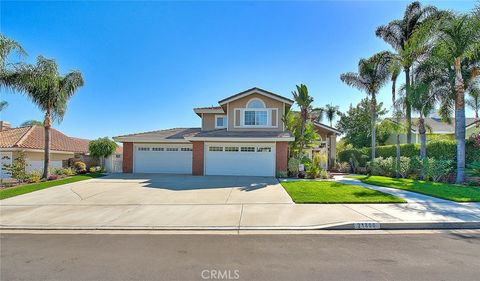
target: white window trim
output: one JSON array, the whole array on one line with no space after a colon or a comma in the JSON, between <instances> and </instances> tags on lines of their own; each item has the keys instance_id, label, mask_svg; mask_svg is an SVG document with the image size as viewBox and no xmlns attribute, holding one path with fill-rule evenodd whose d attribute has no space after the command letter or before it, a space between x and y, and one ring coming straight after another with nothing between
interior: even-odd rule
<instances>
[{"instance_id":1,"label":"white window trim","mask_svg":"<svg viewBox=\"0 0 480 281\"><path fill-rule=\"evenodd\" d=\"M227 128L228 124L228 119L227 115L215 115L215 121L214 119L215 124L215 128L218 129L223 128ZM224 126L217 126L217 118L222 118L226 119L224 121Z\"/></svg>"},{"instance_id":2,"label":"white window trim","mask_svg":"<svg viewBox=\"0 0 480 281\"><path fill-rule=\"evenodd\" d=\"M234 115L235 120L234 121L234 128L278 128L278 109L276 108L235 108L234 111L235 113L238 109L240 112L240 126L236 126L236 112ZM266 111L267 113L267 125L245 125L245 111ZM270 125L272 124L272 111L276 111L276 117L275 124L274 126Z\"/></svg>"},{"instance_id":3,"label":"white window trim","mask_svg":"<svg viewBox=\"0 0 480 281\"><path fill-rule=\"evenodd\" d=\"M250 109L249 104L254 101L258 101L262 103L263 107L261 108L250 108L253 109L265 109L267 108L265 103L262 99L258 98L253 98L249 100L246 104L246 108Z\"/></svg>"}]
</instances>

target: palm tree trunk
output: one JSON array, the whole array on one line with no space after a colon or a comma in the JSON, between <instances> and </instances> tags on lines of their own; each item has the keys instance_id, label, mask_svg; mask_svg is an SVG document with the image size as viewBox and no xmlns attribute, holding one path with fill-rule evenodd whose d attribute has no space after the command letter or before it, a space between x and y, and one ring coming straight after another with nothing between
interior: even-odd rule
<instances>
[{"instance_id":1,"label":"palm tree trunk","mask_svg":"<svg viewBox=\"0 0 480 281\"><path fill-rule=\"evenodd\" d=\"M48 177L48 172L50 157L50 136L51 120L51 116L50 109L48 109L45 115L44 126L44 165L42 178L47 179Z\"/></svg>"},{"instance_id":2,"label":"palm tree trunk","mask_svg":"<svg viewBox=\"0 0 480 281\"><path fill-rule=\"evenodd\" d=\"M397 178L401 176L400 173L400 161L401 157L400 142L400 135L397 131L396 140L396 176Z\"/></svg>"},{"instance_id":3,"label":"palm tree trunk","mask_svg":"<svg viewBox=\"0 0 480 281\"><path fill-rule=\"evenodd\" d=\"M307 115L304 111L304 109L301 109L301 117L302 121L301 126L301 138L299 152L298 159L300 160L302 157L303 150L305 142L304 137L304 135L305 127L307 119Z\"/></svg>"},{"instance_id":4,"label":"palm tree trunk","mask_svg":"<svg viewBox=\"0 0 480 281\"><path fill-rule=\"evenodd\" d=\"M424 179L425 175L424 164L426 160L426 132L423 114L420 114L419 123L419 130L421 146L420 149L420 156L422 163L419 177L420 179Z\"/></svg>"},{"instance_id":5,"label":"palm tree trunk","mask_svg":"<svg viewBox=\"0 0 480 281\"><path fill-rule=\"evenodd\" d=\"M412 136L411 129L412 131L411 112L411 105L409 99L408 100L410 89L409 91L410 85L410 67L406 67L404 71L405 71L406 83L406 90L405 109L406 114L407 130L407 142L409 145L412 141Z\"/></svg>"},{"instance_id":6,"label":"palm tree trunk","mask_svg":"<svg viewBox=\"0 0 480 281\"><path fill-rule=\"evenodd\" d=\"M464 173L465 167L465 138L466 134L465 125L466 122L465 117L465 102L464 83L463 78L461 72L461 59L456 57L455 62L455 69L456 73L455 82L456 97L455 104L455 134L457 146L457 168L456 183L463 183L465 177Z\"/></svg>"},{"instance_id":7,"label":"palm tree trunk","mask_svg":"<svg viewBox=\"0 0 480 281\"><path fill-rule=\"evenodd\" d=\"M376 116L377 118L376 109L376 98L375 93L372 94L371 107L371 127L372 131L371 138L371 158L372 160L375 159L376 151Z\"/></svg>"}]
</instances>

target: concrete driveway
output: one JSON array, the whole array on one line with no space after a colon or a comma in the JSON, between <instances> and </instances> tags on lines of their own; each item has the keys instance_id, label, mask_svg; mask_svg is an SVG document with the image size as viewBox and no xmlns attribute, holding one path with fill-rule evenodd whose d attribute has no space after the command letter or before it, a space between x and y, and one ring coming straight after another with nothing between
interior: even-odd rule
<instances>
[{"instance_id":1,"label":"concrete driveway","mask_svg":"<svg viewBox=\"0 0 480 281\"><path fill-rule=\"evenodd\" d=\"M263 203L293 203L290 197L275 178L267 177L205 176L153 174L115 174L110 176L54 187L0 201L2 205L23 205L66 204L70 205L83 204L112 204L116 205L121 204L224 204Z\"/></svg>"}]
</instances>

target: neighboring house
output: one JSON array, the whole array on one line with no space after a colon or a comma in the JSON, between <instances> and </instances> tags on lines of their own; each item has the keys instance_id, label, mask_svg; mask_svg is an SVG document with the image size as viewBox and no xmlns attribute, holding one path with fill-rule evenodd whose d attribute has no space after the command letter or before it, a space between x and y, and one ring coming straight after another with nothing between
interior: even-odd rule
<instances>
[{"instance_id":1,"label":"neighboring house","mask_svg":"<svg viewBox=\"0 0 480 281\"><path fill-rule=\"evenodd\" d=\"M334 128L318 122L312 122L315 126L316 131L320 137L319 141L314 142L313 146L304 150L306 152L310 159L312 159L313 153L320 153L322 161L321 165L323 169L327 169L331 168L335 165L336 149L336 137L342 133Z\"/></svg>"},{"instance_id":2,"label":"neighboring house","mask_svg":"<svg viewBox=\"0 0 480 281\"><path fill-rule=\"evenodd\" d=\"M123 147L117 145L117 147L114 153L105 159L105 168L106 172L111 173L121 173L122 171L123 157Z\"/></svg>"},{"instance_id":3,"label":"neighboring house","mask_svg":"<svg viewBox=\"0 0 480 281\"><path fill-rule=\"evenodd\" d=\"M15 128L11 128L9 123L4 121L0 121L0 163L2 168L4 164L12 164L13 160L18 156L20 152L24 152L27 165L27 171L38 170L43 170L44 152L44 128L41 126L31 126ZM70 137L52 128L51 131L51 144L50 167L61 168L65 161L79 154L88 154L88 148L89 140ZM9 177L1 168L0 177L4 178Z\"/></svg>"},{"instance_id":4,"label":"neighboring house","mask_svg":"<svg viewBox=\"0 0 480 281\"><path fill-rule=\"evenodd\" d=\"M440 117L435 117L431 118L425 118L426 133L427 137L427 141L439 139L448 139L455 140L455 120L453 117L451 124L442 121ZM466 137L467 139L474 134L480 133L480 120L476 120L475 118L466 118ZM418 118L412 118L412 143L420 143L420 135L418 131ZM386 143L388 145L392 144L396 144L396 134L392 133L389 137ZM400 134L400 143L402 144L407 143L406 138L406 134ZM403 125L406 121L401 121ZM390 121L395 122L391 118Z\"/></svg>"}]
</instances>

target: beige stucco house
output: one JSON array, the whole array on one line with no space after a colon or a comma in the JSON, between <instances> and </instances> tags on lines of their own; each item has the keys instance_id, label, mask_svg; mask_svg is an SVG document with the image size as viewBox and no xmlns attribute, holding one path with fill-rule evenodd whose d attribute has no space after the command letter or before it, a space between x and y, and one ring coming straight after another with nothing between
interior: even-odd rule
<instances>
[{"instance_id":1,"label":"beige stucco house","mask_svg":"<svg viewBox=\"0 0 480 281\"><path fill-rule=\"evenodd\" d=\"M0 165L2 168L4 164L11 164L16 157L23 151L27 164L27 171L39 170L43 170L44 148L44 128L41 126L31 126L15 128L11 128L10 124L4 121L0 121ZM84 154L88 153L88 148L89 140L70 137L52 128L51 131L51 144L50 167L57 168L61 168L64 162L70 158L74 158L75 154ZM10 177L6 172L1 169L0 176L3 178Z\"/></svg>"},{"instance_id":2,"label":"beige stucco house","mask_svg":"<svg viewBox=\"0 0 480 281\"><path fill-rule=\"evenodd\" d=\"M219 101L218 106L193 108L194 113L200 118L201 128L177 128L118 136L113 138L116 142L123 142L123 173L172 173L202 175L272 176L287 171L288 153L288 142L293 141L295 137L287 130L282 117L288 109L293 105L294 101L280 95L258 88L252 88L233 95ZM325 131L322 138L319 142L318 149L328 146L334 148L330 135L331 129L320 126L318 130Z\"/></svg>"}]
</instances>

